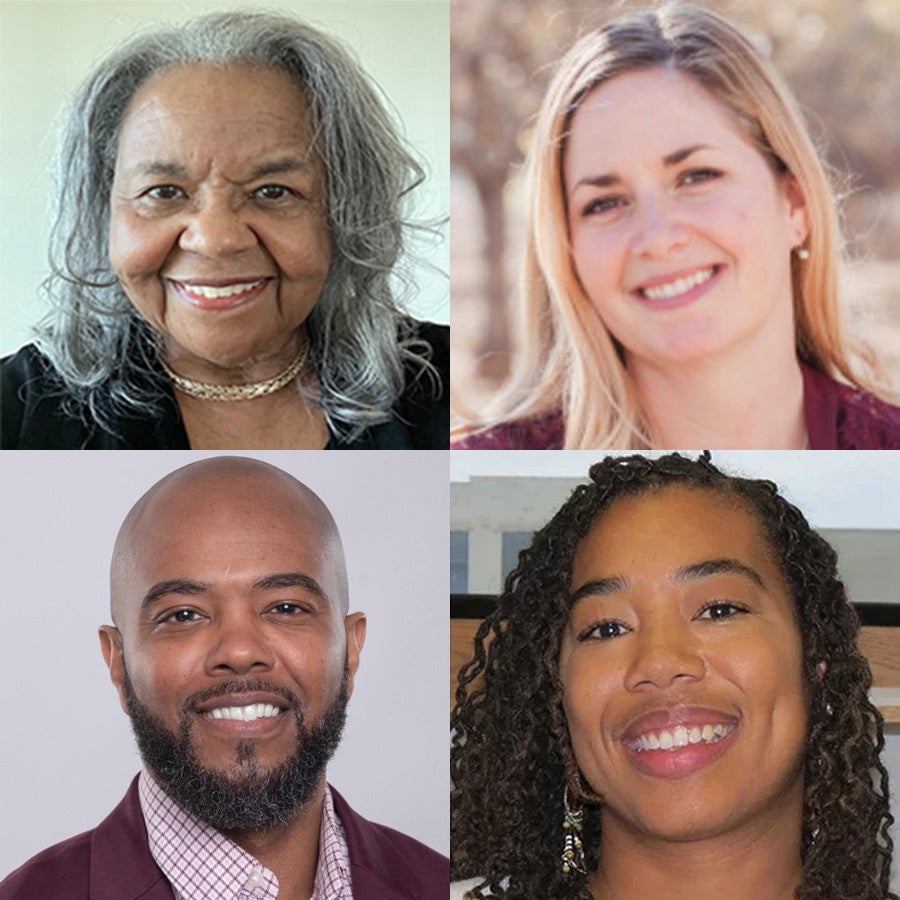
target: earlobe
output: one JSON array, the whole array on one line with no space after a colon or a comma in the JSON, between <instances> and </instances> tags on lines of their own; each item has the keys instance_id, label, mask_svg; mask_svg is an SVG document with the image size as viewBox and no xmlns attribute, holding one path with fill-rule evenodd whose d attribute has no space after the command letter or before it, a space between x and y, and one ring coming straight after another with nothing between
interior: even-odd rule
<instances>
[{"instance_id":1,"label":"earlobe","mask_svg":"<svg viewBox=\"0 0 900 900\"><path fill-rule=\"evenodd\" d=\"M810 230L808 209L805 198L799 184L793 176L786 176L784 184L785 195L788 202L791 228L792 232L792 248L800 246L807 240Z\"/></svg>"},{"instance_id":2,"label":"earlobe","mask_svg":"<svg viewBox=\"0 0 900 900\"><path fill-rule=\"evenodd\" d=\"M102 654L109 669L111 680L118 692L121 706L126 715L130 715L128 708L125 690L125 670L124 657L121 633L117 627L108 625L100 626L99 633Z\"/></svg>"}]
</instances>

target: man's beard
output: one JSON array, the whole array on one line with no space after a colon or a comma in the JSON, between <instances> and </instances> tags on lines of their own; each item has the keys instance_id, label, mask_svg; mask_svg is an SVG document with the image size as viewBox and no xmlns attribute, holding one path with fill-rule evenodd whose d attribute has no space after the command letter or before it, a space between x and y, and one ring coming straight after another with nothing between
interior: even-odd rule
<instances>
[{"instance_id":1,"label":"man's beard","mask_svg":"<svg viewBox=\"0 0 900 900\"><path fill-rule=\"evenodd\" d=\"M180 713L178 733L174 733L137 698L126 669L125 687L132 728L144 763L163 788L181 807L219 831L263 829L291 822L298 811L312 796L320 782L327 763L337 749L345 722L347 701L347 663L336 698L318 722L308 725L297 697L291 692L259 680L232 681L189 697ZM202 766L191 736L195 705L218 696L242 692L262 692L278 694L291 704L282 715L293 715L296 721L297 739L293 754L284 762L268 768L259 767L254 739L238 740L235 745L236 774L231 775Z\"/></svg>"}]
</instances>

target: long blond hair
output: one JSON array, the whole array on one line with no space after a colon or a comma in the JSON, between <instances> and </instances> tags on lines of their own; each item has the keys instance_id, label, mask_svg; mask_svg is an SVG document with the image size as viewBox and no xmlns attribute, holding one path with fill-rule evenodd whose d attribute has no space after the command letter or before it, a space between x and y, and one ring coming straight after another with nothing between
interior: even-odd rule
<instances>
[{"instance_id":1,"label":"long blond hair","mask_svg":"<svg viewBox=\"0 0 900 900\"><path fill-rule=\"evenodd\" d=\"M867 389L873 388L851 365L840 309L839 272L844 248L837 217L835 194L794 100L775 70L740 32L720 15L691 5L674 2L654 10L620 18L580 38L562 59L537 115L525 169L529 230L515 319L518 355L510 378L481 421L486 426L561 410L565 424L565 448L641 449L653 445L650 431L616 341L602 324L576 276L569 245L561 166L571 119L583 99L600 84L627 72L665 66L691 76L736 114L757 148L778 175L793 175L805 200L809 217L808 260L791 259L797 357L812 368ZM872 358L868 359L873 377L879 373Z\"/></svg>"}]
</instances>

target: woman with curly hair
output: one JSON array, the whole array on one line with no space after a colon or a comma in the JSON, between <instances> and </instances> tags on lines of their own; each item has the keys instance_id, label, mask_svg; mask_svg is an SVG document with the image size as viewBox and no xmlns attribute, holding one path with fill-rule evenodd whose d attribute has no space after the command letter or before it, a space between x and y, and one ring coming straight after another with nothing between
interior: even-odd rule
<instances>
[{"instance_id":1,"label":"woman with curly hair","mask_svg":"<svg viewBox=\"0 0 900 900\"><path fill-rule=\"evenodd\" d=\"M771 65L731 23L712 12L688 4L668 3L652 10L619 18L584 35L563 57L547 91L531 136L525 171L528 237L515 313L517 354L509 381L477 417L451 433L456 449L627 449L691 447L777 449L900 449L900 409L891 404L878 365L862 367L843 330L840 280L843 257L835 195L795 100Z\"/></svg>"},{"instance_id":2,"label":"woman with curly hair","mask_svg":"<svg viewBox=\"0 0 900 900\"><path fill-rule=\"evenodd\" d=\"M453 716L451 826L453 878L475 878L466 897L625 899L666 897L675 900L897 900L888 888L892 851L887 771L881 762L883 718L868 698L872 675L857 645L858 621L837 573L835 552L769 481L732 477L715 468L707 453L695 461L673 453L653 460L639 455L606 459L590 468L591 483L580 486L520 557L494 612L477 630L474 658L461 671Z\"/></svg>"}]
</instances>

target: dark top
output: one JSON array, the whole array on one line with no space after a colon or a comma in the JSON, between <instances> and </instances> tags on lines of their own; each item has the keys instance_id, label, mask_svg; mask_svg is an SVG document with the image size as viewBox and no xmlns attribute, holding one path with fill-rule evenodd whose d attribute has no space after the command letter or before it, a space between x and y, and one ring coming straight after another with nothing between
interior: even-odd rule
<instances>
[{"instance_id":1,"label":"dark top","mask_svg":"<svg viewBox=\"0 0 900 900\"><path fill-rule=\"evenodd\" d=\"M844 385L819 372L801 364L804 389L804 407L810 450L900 449L900 408L888 404L867 393ZM561 449L564 441L564 424L560 411L554 411L538 417L501 425L473 434L453 443L451 449Z\"/></svg>"},{"instance_id":2,"label":"dark top","mask_svg":"<svg viewBox=\"0 0 900 900\"><path fill-rule=\"evenodd\" d=\"M173 900L173 890L151 855L135 777L123 800L97 828L55 845L38 854L0 882L0 900L169 900ZM335 790L331 787L336 813L345 831L350 861L353 900L447 900L449 885L449 860L416 840L387 827L370 822L355 813Z\"/></svg>"},{"instance_id":3,"label":"dark top","mask_svg":"<svg viewBox=\"0 0 900 900\"><path fill-rule=\"evenodd\" d=\"M4 449L191 449L171 383L160 371L160 386L164 393L159 418L137 418L123 417L116 419L116 436L97 426L63 414L59 381L49 360L33 345L29 344L0 362L0 399L3 405L0 420L0 445ZM424 322L418 323L417 336L432 346L430 361L440 375L440 392L436 396L431 379L408 364L406 368L408 381L389 421L369 428L353 442L345 442L332 433L325 449L445 449L449 446L449 327Z\"/></svg>"}]
</instances>

